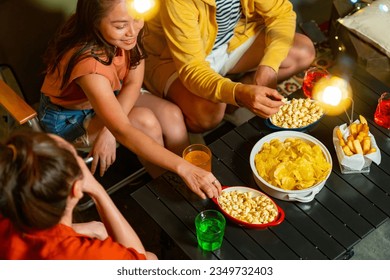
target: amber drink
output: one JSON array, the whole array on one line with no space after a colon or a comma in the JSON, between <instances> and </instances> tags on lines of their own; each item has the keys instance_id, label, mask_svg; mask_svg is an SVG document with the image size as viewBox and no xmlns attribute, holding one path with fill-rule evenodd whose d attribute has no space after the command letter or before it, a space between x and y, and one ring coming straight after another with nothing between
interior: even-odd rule
<instances>
[{"instance_id":1,"label":"amber drink","mask_svg":"<svg viewBox=\"0 0 390 280\"><path fill-rule=\"evenodd\" d=\"M183 152L183 158L188 161L197 166L207 171L211 172L211 159L212 155L210 150L207 146L200 144L195 144L188 146Z\"/></svg>"}]
</instances>

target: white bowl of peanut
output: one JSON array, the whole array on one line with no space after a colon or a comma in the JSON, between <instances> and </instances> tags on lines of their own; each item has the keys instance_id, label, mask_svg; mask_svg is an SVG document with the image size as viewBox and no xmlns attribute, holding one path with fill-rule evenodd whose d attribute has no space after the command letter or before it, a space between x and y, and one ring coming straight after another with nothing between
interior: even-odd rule
<instances>
[{"instance_id":1,"label":"white bowl of peanut","mask_svg":"<svg viewBox=\"0 0 390 280\"><path fill-rule=\"evenodd\" d=\"M247 228L264 228L279 225L284 220L285 214L283 210L268 196L258 190L252 188L241 186L236 186L228 187L224 186L221 195L217 198L212 199L218 206L225 216L232 221Z\"/></svg>"},{"instance_id":2,"label":"white bowl of peanut","mask_svg":"<svg viewBox=\"0 0 390 280\"><path fill-rule=\"evenodd\" d=\"M269 195L275 198L287 201L309 202L313 200L315 196L324 186L326 181L330 175L332 168L332 159L328 150L319 140L312 136L302 132L294 131L280 131L269 134L258 141L252 149L250 156L250 164L255 181L262 190Z\"/></svg>"},{"instance_id":3,"label":"white bowl of peanut","mask_svg":"<svg viewBox=\"0 0 390 280\"><path fill-rule=\"evenodd\" d=\"M324 115L324 111L317 101L307 98L306 99L302 98L298 99L294 98L291 100L286 102L279 110L279 111L266 120L266 125L275 130L286 130L305 131L315 126Z\"/></svg>"}]
</instances>

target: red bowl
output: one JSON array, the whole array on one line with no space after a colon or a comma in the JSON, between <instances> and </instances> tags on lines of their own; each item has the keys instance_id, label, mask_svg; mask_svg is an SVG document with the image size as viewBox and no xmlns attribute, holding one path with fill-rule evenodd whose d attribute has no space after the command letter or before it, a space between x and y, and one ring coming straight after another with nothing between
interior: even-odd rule
<instances>
[{"instance_id":1,"label":"red bowl","mask_svg":"<svg viewBox=\"0 0 390 280\"><path fill-rule=\"evenodd\" d=\"M252 197L260 196L264 196L270 199L275 206L278 212L278 214L274 221L267 223L259 224L261 223L249 223L238 219L234 217L229 214L221 207L219 203L218 198L214 198L212 199L214 203L218 206L221 211L227 218L236 223L247 228L255 228L260 229L278 225L284 220L285 216L283 209L278 206L270 197L263 193L255 189L247 187L239 186L233 186L229 187L227 186L223 186L222 188L222 192L229 192L236 191L244 193L245 192L250 192L252 195Z\"/></svg>"}]
</instances>

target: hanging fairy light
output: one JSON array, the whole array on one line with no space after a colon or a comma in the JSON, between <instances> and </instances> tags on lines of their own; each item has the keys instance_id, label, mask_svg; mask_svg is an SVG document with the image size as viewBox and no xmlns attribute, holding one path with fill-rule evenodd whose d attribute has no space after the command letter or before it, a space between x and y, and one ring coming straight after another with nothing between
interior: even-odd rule
<instances>
[{"instance_id":1,"label":"hanging fairy light","mask_svg":"<svg viewBox=\"0 0 390 280\"><path fill-rule=\"evenodd\" d=\"M342 20L342 18L340 18L336 20L336 26L334 38L335 42L337 42L337 49L340 53L344 53L346 50L346 48L342 40L339 40L339 35L338 37L340 26L341 26L340 23ZM370 5L371 4L365 1L355 0L350 0L350 1L353 6L352 10L346 15L342 16L345 17L349 16L359 11L363 8ZM387 7L387 6L383 8L384 9L388 8Z\"/></svg>"},{"instance_id":2,"label":"hanging fairy light","mask_svg":"<svg viewBox=\"0 0 390 280\"><path fill-rule=\"evenodd\" d=\"M158 0L127 0L128 8L131 15L135 18L140 18L144 20L148 20L154 17L157 13L159 8L159 4Z\"/></svg>"}]
</instances>

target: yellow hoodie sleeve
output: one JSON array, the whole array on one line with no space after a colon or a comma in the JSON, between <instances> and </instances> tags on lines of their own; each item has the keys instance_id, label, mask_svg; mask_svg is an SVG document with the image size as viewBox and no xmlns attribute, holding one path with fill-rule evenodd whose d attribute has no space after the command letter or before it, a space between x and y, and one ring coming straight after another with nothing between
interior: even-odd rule
<instances>
[{"instance_id":1,"label":"yellow hoodie sleeve","mask_svg":"<svg viewBox=\"0 0 390 280\"><path fill-rule=\"evenodd\" d=\"M168 46L180 78L184 86L193 93L197 95L216 102L223 102L232 104L236 104L234 97L234 89L237 84L228 79L223 77L214 71L206 60L207 53L211 51L216 35L216 27L211 22L213 17L215 18L215 7L210 9L210 6L202 1L188 1L170 0L161 5L160 16L162 26L164 31ZM209 13L214 10L214 16ZM206 16L208 13L210 17Z\"/></svg>"},{"instance_id":2,"label":"yellow hoodie sleeve","mask_svg":"<svg viewBox=\"0 0 390 280\"><path fill-rule=\"evenodd\" d=\"M264 56L259 65L264 65L269 66L277 72L282 62L287 56L290 49L293 44L296 26L296 15L294 11L291 2L286 0L268 0L266 1L255 1L255 6L256 12L264 18L266 37L266 46Z\"/></svg>"},{"instance_id":3,"label":"yellow hoodie sleeve","mask_svg":"<svg viewBox=\"0 0 390 280\"><path fill-rule=\"evenodd\" d=\"M160 13L161 26L164 32L168 47L181 81L186 88L195 94L215 102L223 102L237 105L234 98L234 90L237 84L229 79L223 77L211 69L206 57L211 50L215 40L217 30L215 16L215 1L207 0L184 1L180 0L165 0L161 6ZM240 45L250 36L254 35L259 26L265 23L266 27L266 43L265 54L259 65L268 65L277 72L281 62L285 59L292 44L295 32L295 14L292 9L292 5L289 1L281 0L241 0L242 8L248 24L242 25L243 32L237 32L230 45Z\"/></svg>"}]
</instances>

